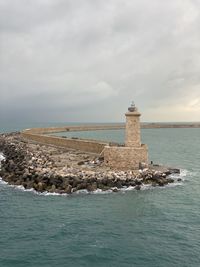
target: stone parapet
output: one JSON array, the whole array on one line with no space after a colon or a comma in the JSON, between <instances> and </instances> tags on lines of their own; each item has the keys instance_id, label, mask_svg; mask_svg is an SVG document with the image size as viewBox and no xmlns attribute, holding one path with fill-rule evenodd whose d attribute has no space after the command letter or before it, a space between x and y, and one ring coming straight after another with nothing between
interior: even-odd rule
<instances>
[{"instance_id":1,"label":"stone parapet","mask_svg":"<svg viewBox=\"0 0 200 267\"><path fill-rule=\"evenodd\" d=\"M148 150L147 145L143 144L139 147L115 147L105 146L103 153L104 153L104 161L106 165L114 169L125 170L138 170L140 166L141 162L142 163L148 164Z\"/></svg>"},{"instance_id":2,"label":"stone parapet","mask_svg":"<svg viewBox=\"0 0 200 267\"><path fill-rule=\"evenodd\" d=\"M28 132L24 131L20 134L25 138L42 144L45 144L63 147L73 149L79 150L92 153L99 154L101 153L106 145L108 145L108 143L101 142L90 140L75 139L58 137L56 136L52 136L39 134L35 134Z\"/></svg>"},{"instance_id":3,"label":"stone parapet","mask_svg":"<svg viewBox=\"0 0 200 267\"><path fill-rule=\"evenodd\" d=\"M62 132L69 132L84 131L88 131L107 130L113 130L124 129L126 124L120 123L117 124L113 124L91 125L68 125L61 127L55 127L37 128L25 129L23 132L34 134L44 134Z\"/></svg>"}]
</instances>

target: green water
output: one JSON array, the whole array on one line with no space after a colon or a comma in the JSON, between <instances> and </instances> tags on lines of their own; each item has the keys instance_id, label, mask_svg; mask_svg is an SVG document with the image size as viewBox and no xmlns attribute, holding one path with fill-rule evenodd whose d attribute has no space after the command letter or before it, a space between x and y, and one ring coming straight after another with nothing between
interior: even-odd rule
<instances>
[{"instance_id":1,"label":"green water","mask_svg":"<svg viewBox=\"0 0 200 267\"><path fill-rule=\"evenodd\" d=\"M182 168L181 176L185 179L182 183L169 187L116 193L98 194L82 194L67 196L38 195L33 192L28 192L0 183L0 267L19 267L28 266L33 267L48 266L112 266L171 267L175 266L186 267L200 267L200 154L200 129L143 129L142 134L142 141L148 144L150 160ZM123 131L104 131L93 133L85 133L90 139L93 134L99 135L101 140L110 140L123 142Z\"/></svg>"}]
</instances>

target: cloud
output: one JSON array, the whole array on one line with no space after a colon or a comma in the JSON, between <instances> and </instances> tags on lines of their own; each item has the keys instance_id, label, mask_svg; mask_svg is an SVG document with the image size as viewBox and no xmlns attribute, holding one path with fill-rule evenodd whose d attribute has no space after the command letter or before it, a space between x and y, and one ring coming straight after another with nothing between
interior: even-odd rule
<instances>
[{"instance_id":1,"label":"cloud","mask_svg":"<svg viewBox=\"0 0 200 267\"><path fill-rule=\"evenodd\" d=\"M87 0L32 0L28 1L6 0L0 0L0 118L13 118L39 121L43 115L44 120L66 120L66 114L70 114L70 120L94 120L102 121L113 120L117 121L123 119L123 114L133 98L143 114L143 119L152 121L161 120L194 120L200 118L199 101L200 35L199 29L200 19L199 3L197 0L151 1L145 0L125 1L119 0L97 1ZM98 112L103 105L104 109L100 116ZM174 112L167 112L169 105ZM89 108L93 109L92 116ZM75 109L78 104L79 110Z\"/></svg>"}]
</instances>

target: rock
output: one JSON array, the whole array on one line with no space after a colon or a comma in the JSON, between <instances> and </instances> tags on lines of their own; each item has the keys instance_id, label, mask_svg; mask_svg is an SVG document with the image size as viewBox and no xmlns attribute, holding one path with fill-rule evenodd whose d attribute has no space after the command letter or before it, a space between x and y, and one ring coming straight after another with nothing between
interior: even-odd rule
<instances>
[{"instance_id":1,"label":"rock","mask_svg":"<svg viewBox=\"0 0 200 267\"><path fill-rule=\"evenodd\" d=\"M109 181L108 182L108 178L106 177L104 177L101 182L103 185L107 186Z\"/></svg>"},{"instance_id":2,"label":"rock","mask_svg":"<svg viewBox=\"0 0 200 267\"><path fill-rule=\"evenodd\" d=\"M174 168L169 168L169 170L171 173L180 174L180 169Z\"/></svg>"},{"instance_id":3,"label":"rock","mask_svg":"<svg viewBox=\"0 0 200 267\"><path fill-rule=\"evenodd\" d=\"M53 184L51 188L51 192L55 192L56 190L56 186Z\"/></svg>"},{"instance_id":4,"label":"rock","mask_svg":"<svg viewBox=\"0 0 200 267\"><path fill-rule=\"evenodd\" d=\"M38 184L38 189L41 193L43 190L43 184L44 183L40 182Z\"/></svg>"},{"instance_id":5,"label":"rock","mask_svg":"<svg viewBox=\"0 0 200 267\"><path fill-rule=\"evenodd\" d=\"M78 184L76 188L78 190L82 190L87 188L87 186L86 182L81 182L83 183Z\"/></svg>"},{"instance_id":6,"label":"rock","mask_svg":"<svg viewBox=\"0 0 200 267\"><path fill-rule=\"evenodd\" d=\"M163 186L167 184L168 184L168 183L167 179L161 178L157 180L157 182L159 186Z\"/></svg>"},{"instance_id":7,"label":"rock","mask_svg":"<svg viewBox=\"0 0 200 267\"><path fill-rule=\"evenodd\" d=\"M99 189L102 189L102 191L106 191L110 189L110 187L108 186L103 186Z\"/></svg>"},{"instance_id":8,"label":"rock","mask_svg":"<svg viewBox=\"0 0 200 267\"><path fill-rule=\"evenodd\" d=\"M14 184L17 186L21 185L21 184L20 180L17 180Z\"/></svg>"},{"instance_id":9,"label":"rock","mask_svg":"<svg viewBox=\"0 0 200 267\"><path fill-rule=\"evenodd\" d=\"M26 189L30 189L33 188L33 183L34 185L33 181L29 181L25 183L27 184Z\"/></svg>"},{"instance_id":10,"label":"rock","mask_svg":"<svg viewBox=\"0 0 200 267\"><path fill-rule=\"evenodd\" d=\"M23 182L22 185L26 190L27 188L27 183L25 182Z\"/></svg>"},{"instance_id":11,"label":"rock","mask_svg":"<svg viewBox=\"0 0 200 267\"><path fill-rule=\"evenodd\" d=\"M143 183L141 181L136 179L135 182L136 185L141 185Z\"/></svg>"},{"instance_id":12,"label":"rock","mask_svg":"<svg viewBox=\"0 0 200 267\"><path fill-rule=\"evenodd\" d=\"M174 181L175 180L171 178L167 178L166 181L169 183L173 183Z\"/></svg>"},{"instance_id":13,"label":"rock","mask_svg":"<svg viewBox=\"0 0 200 267\"><path fill-rule=\"evenodd\" d=\"M135 181L130 181L128 184L128 186L135 186L136 185Z\"/></svg>"},{"instance_id":14,"label":"rock","mask_svg":"<svg viewBox=\"0 0 200 267\"><path fill-rule=\"evenodd\" d=\"M77 191L77 188L72 188L72 193Z\"/></svg>"},{"instance_id":15,"label":"rock","mask_svg":"<svg viewBox=\"0 0 200 267\"><path fill-rule=\"evenodd\" d=\"M81 183L81 179L80 179L76 177L74 178L73 179L72 186L74 187L78 187L76 186Z\"/></svg>"},{"instance_id":16,"label":"rock","mask_svg":"<svg viewBox=\"0 0 200 267\"><path fill-rule=\"evenodd\" d=\"M121 181L118 180L115 184L117 188L122 188L122 184Z\"/></svg>"},{"instance_id":17,"label":"rock","mask_svg":"<svg viewBox=\"0 0 200 267\"><path fill-rule=\"evenodd\" d=\"M109 179L107 185L111 188L115 186L115 182L111 179Z\"/></svg>"},{"instance_id":18,"label":"rock","mask_svg":"<svg viewBox=\"0 0 200 267\"><path fill-rule=\"evenodd\" d=\"M38 188L38 184L37 183L33 183L33 187L37 192Z\"/></svg>"},{"instance_id":19,"label":"rock","mask_svg":"<svg viewBox=\"0 0 200 267\"><path fill-rule=\"evenodd\" d=\"M101 189L101 190L105 191L110 189L110 187L105 185L100 182L102 181L98 181L97 184L97 188Z\"/></svg>"},{"instance_id":20,"label":"rock","mask_svg":"<svg viewBox=\"0 0 200 267\"><path fill-rule=\"evenodd\" d=\"M69 184L65 191L67 194L71 194L72 192L72 186L70 185Z\"/></svg>"},{"instance_id":21,"label":"rock","mask_svg":"<svg viewBox=\"0 0 200 267\"><path fill-rule=\"evenodd\" d=\"M140 185L136 185L135 188L136 190L140 190L141 188L141 186Z\"/></svg>"},{"instance_id":22,"label":"rock","mask_svg":"<svg viewBox=\"0 0 200 267\"><path fill-rule=\"evenodd\" d=\"M117 188L113 188L112 191L114 192L118 192L120 190Z\"/></svg>"},{"instance_id":23,"label":"rock","mask_svg":"<svg viewBox=\"0 0 200 267\"><path fill-rule=\"evenodd\" d=\"M91 184L87 184L87 191L91 192L97 190L97 183L95 182Z\"/></svg>"},{"instance_id":24,"label":"rock","mask_svg":"<svg viewBox=\"0 0 200 267\"><path fill-rule=\"evenodd\" d=\"M166 176L168 176L172 174L172 172L168 170L164 172Z\"/></svg>"},{"instance_id":25,"label":"rock","mask_svg":"<svg viewBox=\"0 0 200 267\"><path fill-rule=\"evenodd\" d=\"M84 165L86 163L83 161L81 161L76 164L78 165Z\"/></svg>"}]
</instances>

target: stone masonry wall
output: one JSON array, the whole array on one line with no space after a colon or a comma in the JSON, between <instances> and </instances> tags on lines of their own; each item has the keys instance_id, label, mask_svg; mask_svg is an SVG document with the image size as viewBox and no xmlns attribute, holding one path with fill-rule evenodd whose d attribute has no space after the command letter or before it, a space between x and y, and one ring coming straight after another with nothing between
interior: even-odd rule
<instances>
[{"instance_id":1,"label":"stone masonry wall","mask_svg":"<svg viewBox=\"0 0 200 267\"><path fill-rule=\"evenodd\" d=\"M33 128L24 130L23 132L34 134L43 134L60 132L64 132L73 131L73 132L80 131L84 131L103 130L113 130L124 129L125 127L126 126L122 123L120 124L101 125L85 125L73 126L69 125L64 127L57 127L39 128Z\"/></svg>"},{"instance_id":2,"label":"stone masonry wall","mask_svg":"<svg viewBox=\"0 0 200 267\"><path fill-rule=\"evenodd\" d=\"M125 170L134 170L139 169L139 165L140 163L144 163L148 164L148 152L147 145L140 145L142 146L137 148L129 147L114 147L106 146L104 149L104 160L106 165L112 167L110 168Z\"/></svg>"},{"instance_id":3,"label":"stone masonry wall","mask_svg":"<svg viewBox=\"0 0 200 267\"><path fill-rule=\"evenodd\" d=\"M33 134L29 132L23 131L21 134L24 138L32 140L38 142L38 143L47 144L63 147L80 150L82 151L99 154L101 153L106 145L108 145L108 143L98 142L99 141L86 140L76 139L64 138L53 136L44 135L40 134Z\"/></svg>"}]
</instances>

